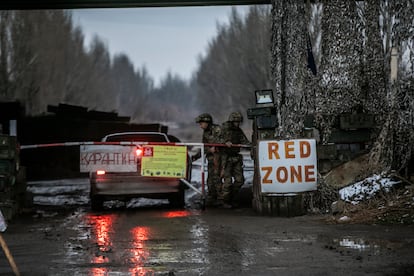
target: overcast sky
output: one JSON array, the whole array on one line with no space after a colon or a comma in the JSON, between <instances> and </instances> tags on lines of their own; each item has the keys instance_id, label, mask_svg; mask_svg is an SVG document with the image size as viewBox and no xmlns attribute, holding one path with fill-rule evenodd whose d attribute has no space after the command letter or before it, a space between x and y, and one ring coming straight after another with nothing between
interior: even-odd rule
<instances>
[{"instance_id":1,"label":"overcast sky","mask_svg":"<svg viewBox=\"0 0 414 276\"><path fill-rule=\"evenodd\" d=\"M154 79L156 85L169 72L177 74L184 79L188 80L196 68L199 55L205 54L207 46L217 32L217 23L228 24L228 19L232 6L215 6L213 7L184 7L162 8L94 9L87 9L73 10L73 20L76 25L80 25L85 35L85 43L87 48L92 37L97 34L107 46L112 57L117 53L125 53L134 64L135 68L146 67L150 76ZM240 12L246 11L249 6L233 6Z\"/></svg>"}]
</instances>

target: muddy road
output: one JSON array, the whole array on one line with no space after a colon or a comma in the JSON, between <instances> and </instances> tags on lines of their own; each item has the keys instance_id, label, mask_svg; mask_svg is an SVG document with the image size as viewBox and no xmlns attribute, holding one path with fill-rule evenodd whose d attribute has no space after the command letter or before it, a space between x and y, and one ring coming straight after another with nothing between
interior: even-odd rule
<instances>
[{"instance_id":1,"label":"muddy road","mask_svg":"<svg viewBox=\"0 0 414 276\"><path fill-rule=\"evenodd\" d=\"M11 222L3 236L13 256L21 275L414 275L414 228L410 226L328 224L326 216L303 216L292 218L269 217L257 215L247 203L237 209L219 209L209 208L203 211L198 206L199 197L189 190L187 196L187 208L178 210L172 209L163 201L136 200L125 205L112 201L103 212L92 212L88 204L88 188L87 179L29 183L29 187L34 194L35 204L34 208ZM0 252L0 275L14 275L5 255Z\"/></svg>"}]
</instances>

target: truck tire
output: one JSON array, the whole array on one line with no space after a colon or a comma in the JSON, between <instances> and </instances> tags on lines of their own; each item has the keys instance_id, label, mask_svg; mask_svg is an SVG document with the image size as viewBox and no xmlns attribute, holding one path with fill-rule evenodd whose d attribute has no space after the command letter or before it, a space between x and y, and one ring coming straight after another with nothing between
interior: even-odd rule
<instances>
[{"instance_id":1,"label":"truck tire","mask_svg":"<svg viewBox=\"0 0 414 276\"><path fill-rule=\"evenodd\" d=\"M176 208L183 208L185 205L185 191L183 187L181 187L179 191L180 192L175 193L169 197L169 202L171 206L171 207Z\"/></svg>"},{"instance_id":2,"label":"truck tire","mask_svg":"<svg viewBox=\"0 0 414 276\"><path fill-rule=\"evenodd\" d=\"M103 209L103 200L100 196L94 195L93 197L92 195L90 199L91 203L91 209L94 211L99 211Z\"/></svg>"}]
</instances>

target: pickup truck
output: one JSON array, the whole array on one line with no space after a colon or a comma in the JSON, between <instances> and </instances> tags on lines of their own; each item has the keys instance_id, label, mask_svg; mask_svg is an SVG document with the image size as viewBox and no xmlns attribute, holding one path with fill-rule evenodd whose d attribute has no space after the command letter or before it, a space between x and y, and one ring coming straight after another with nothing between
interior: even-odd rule
<instances>
[{"instance_id":1,"label":"pickup truck","mask_svg":"<svg viewBox=\"0 0 414 276\"><path fill-rule=\"evenodd\" d=\"M90 201L92 210L102 210L104 201L111 200L117 200L126 201L135 198L140 197L160 199L168 199L171 206L177 208L182 208L185 204L185 190L187 186L180 180L183 179L191 183L191 160L187 152L186 165L187 170L181 177L162 177L142 175L141 170L142 160L146 143L153 145L159 144L162 145L168 145L179 141L176 137L160 132L124 132L120 133L116 133L105 136L101 141L109 144L113 143L126 144L125 142L132 142L137 143L134 148L136 156L135 160L136 166L136 171L131 172L98 170L90 172Z\"/></svg>"}]
</instances>

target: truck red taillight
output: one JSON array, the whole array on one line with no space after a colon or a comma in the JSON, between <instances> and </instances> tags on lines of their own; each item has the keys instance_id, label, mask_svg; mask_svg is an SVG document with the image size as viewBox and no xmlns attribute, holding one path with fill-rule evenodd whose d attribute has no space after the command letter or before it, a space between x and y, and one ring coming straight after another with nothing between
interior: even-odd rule
<instances>
[{"instance_id":1,"label":"truck red taillight","mask_svg":"<svg viewBox=\"0 0 414 276\"><path fill-rule=\"evenodd\" d=\"M99 170L95 173L97 173L97 175L104 175L106 172L103 170Z\"/></svg>"},{"instance_id":2,"label":"truck red taillight","mask_svg":"<svg viewBox=\"0 0 414 276\"><path fill-rule=\"evenodd\" d=\"M141 148L137 148L136 151L136 155L139 157L141 157L143 152L143 149Z\"/></svg>"}]
</instances>

